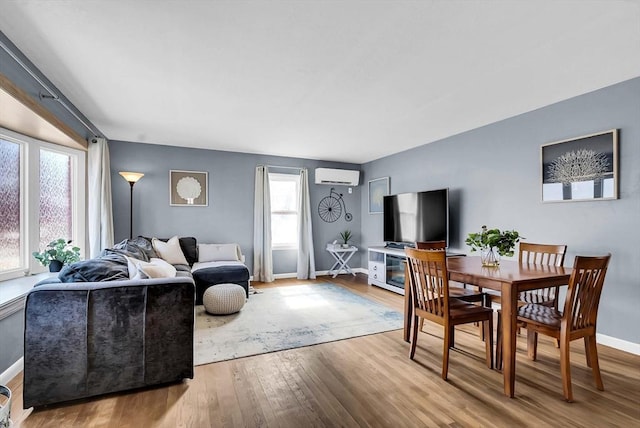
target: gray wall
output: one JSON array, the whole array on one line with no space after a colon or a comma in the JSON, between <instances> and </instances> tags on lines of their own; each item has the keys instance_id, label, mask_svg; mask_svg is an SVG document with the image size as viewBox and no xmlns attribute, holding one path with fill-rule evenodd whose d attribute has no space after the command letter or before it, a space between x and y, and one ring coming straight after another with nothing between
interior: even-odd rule
<instances>
[{"instance_id":1,"label":"gray wall","mask_svg":"<svg viewBox=\"0 0 640 428\"><path fill-rule=\"evenodd\" d=\"M390 175L391 194L449 187L451 195L451 248L468 253L463 241L468 233L479 230L482 225L517 230L531 242L568 244L566 264L571 266L575 255L595 255L611 252L612 256L599 311L599 333L640 344L639 314L637 306L640 301L640 112L640 77L631 80L414 149L377 160L363 165L364 181ZM619 128L619 199L606 201L541 203L541 184L540 145L613 128ZM381 245L382 241L382 215L368 215L366 190L361 200L363 246ZM366 259L364 252L361 256L363 267Z\"/></svg>"},{"instance_id":2,"label":"gray wall","mask_svg":"<svg viewBox=\"0 0 640 428\"><path fill-rule=\"evenodd\" d=\"M241 245L248 266L252 271L253 261L253 219L255 168L259 164L308 168L316 262L316 270L330 269L333 259L325 250L326 243L336 239L342 230L349 229L354 232L354 244L359 244L361 224L360 205L361 186L353 187L353 194L348 194L347 187L337 185L336 190L343 194L347 209L353 214L353 220L348 222L342 217L333 223L327 223L318 218L317 207L321 199L329 194L331 186L314 184L315 167L358 169L360 165L280 157L116 141L110 141L110 150L115 238L117 242L129 236L129 186L117 171L131 171L142 172L146 175L134 186L134 235L169 237L174 235L185 236L194 236L202 243L222 243L235 242ZM169 173L171 169L180 170L205 171L209 172L209 205L205 207L181 207L169 206ZM296 273L296 251L274 251L274 273ZM274 172L295 172L290 170L274 170Z\"/></svg>"},{"instance_id":3,"label":"gray wall","mask_svg":"<svg viewBox=\"0 0 640 428\"><path fill-rule=\"evenodd\" d=\"M4 33L0 32L0 41L4 44L43 82L54 91L61 101L63 101L88 125L92 127L93 131L88 130L85 126L56 100L48 99L41 100L39 94L41 93L48 95L47 91L8 54L4 49L0 49L0 72L12 81L11 82L30 95L34 102L39 104L54 114L57 118L70 127L82 137L89 139L95 136L94 132L102 133L87 119L82 114L31 62L6 36Z\"/></svg>"},{"instance_id":4,"label":"gray wall","mask_svg":"<svg viewBox=\"0 0 640 428\"><path fill-rule=\"evenodd\" d=\"M1 320L0 321L0 375L23 356L23 349L24 317L24 310L20 310Z\"/></svg>"}]
</instances>

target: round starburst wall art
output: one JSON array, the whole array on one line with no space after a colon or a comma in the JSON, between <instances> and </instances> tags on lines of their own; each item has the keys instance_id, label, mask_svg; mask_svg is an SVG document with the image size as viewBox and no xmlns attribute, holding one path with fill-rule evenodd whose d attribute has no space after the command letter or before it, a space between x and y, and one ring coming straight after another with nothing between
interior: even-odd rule
<instances>
[{"instance_id":1,"label":"round starburst wall art","mask_svg":"<svg viewBox=\"0 0 640 428\"><path fill-rule=\"evenodd\" d=\"M201 186L195 178L188 176L189 177L184 177L179 180L176 186L176 189L180 197L186 200L188 205L193 205L195 199L200 195L202 191Z\"/></svg>"},{"instance_id":2,"label":"round starburst wall art","mask_svg":"<svg viewBox=\"0 0 640 428\"><path fill-rule=\"evenodd\" d=\"M205 206L208 204L207 197L208 172L184 171L170 170L170 205L175 206Z\"/></svg>"}]
</instances>

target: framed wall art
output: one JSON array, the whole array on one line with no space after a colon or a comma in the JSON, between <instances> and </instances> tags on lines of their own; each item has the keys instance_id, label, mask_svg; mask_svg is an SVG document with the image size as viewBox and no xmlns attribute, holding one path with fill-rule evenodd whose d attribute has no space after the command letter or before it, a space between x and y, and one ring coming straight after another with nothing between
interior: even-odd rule
<instances>
[{"instance_id":1,"label":"framed wall art","mask_svg":"<svg viewBox=\"0 0 640 428\"><path fill-rule=\"evenodd\" d=\"M368 191L369 213L372 214L383 213L383 200L384 196L389 195L389 177L380 178L368 181Z\"/></svg>"},{"instance_id":2,"label":"framed wall art","mask_svg":"<svg viewBox=\"0 0 640 428\"><path fill-rule=\"evenodd\" d=\"M170 206L208 206L208 172L174 170L170 170Z\"/></svg>"},{"instance_id":3,"label":"framed wall art","mask_svg":"<svg viewBox=\"0 0 640 428\"><path fill-rule=\"evenodd\" d=\"M617 157L618 135L618 130L614 129L598 133L546 144L541 147L542 180L542 202L575 201L609 200L618 198L618 161Z\"/></svg>"}]
</instances>

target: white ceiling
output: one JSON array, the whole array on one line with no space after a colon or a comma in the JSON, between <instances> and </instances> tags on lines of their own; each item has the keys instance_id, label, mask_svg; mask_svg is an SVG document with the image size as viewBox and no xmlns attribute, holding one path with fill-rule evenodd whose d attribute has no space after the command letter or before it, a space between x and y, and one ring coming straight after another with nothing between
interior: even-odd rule
<instances>
[{"instance_id":1,"label":"white ceiling","mask_svg":"<svg viewBox=\"0 0 640 428\"><path fill-rule=\"evenodd\" d=\"M0 0L0 29L109 139L362 163L453 135L640 75L640 2L631 0L560 0L302 1L208 1Z\"/></svg>"}]
</instances>

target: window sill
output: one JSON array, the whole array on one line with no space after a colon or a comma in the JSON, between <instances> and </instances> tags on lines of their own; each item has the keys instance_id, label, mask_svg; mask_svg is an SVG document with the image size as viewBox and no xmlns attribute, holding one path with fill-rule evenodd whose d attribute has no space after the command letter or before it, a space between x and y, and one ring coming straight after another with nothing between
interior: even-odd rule
<instances>
[{"instance_id":1,"label":"window sill","mask_svg":"<svg viewBox=\"0 0 640 428\"><path fill-rule=\"evenodd\" d=\"M33 286L40 281L51 277L57 275L57 273L51 273L47 272L34 275L17 278L0 282L0 320L5 318L23 309L26 295Z\"/></svg>"}]
</instances>

